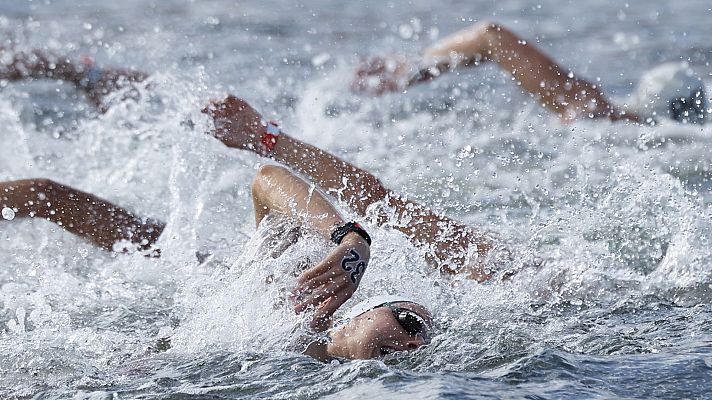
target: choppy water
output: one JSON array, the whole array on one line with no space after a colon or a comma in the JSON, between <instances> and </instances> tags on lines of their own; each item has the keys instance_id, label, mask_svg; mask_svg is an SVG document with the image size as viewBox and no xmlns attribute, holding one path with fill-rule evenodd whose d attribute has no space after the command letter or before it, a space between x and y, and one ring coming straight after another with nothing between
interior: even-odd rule
<instances>
[{"instance_id":1,"label":"choppy water","mask_svg":"<svg viewBox=\"0 0 712 400\"><path fill-rule=\"evenodd\" d=\"M412 54L435 39L477 20L492 19L505 23L584 76L599 80L614 97L625 97L642 70L666 60L688 59L710 86L712 12L707 1L625 3L599 2L448 1L444 2L316 1L307 2L155 1L4 1L0 6L0 30L23 47L45 47L60 53L89 54L105 65L132 66L152 73L152 87L136 102L118 102L107 114L96 116L70 86L49 82L11 83L0 90L0 180L45 176L104 197L138 212L167 220L161 260L107 254L43 221L2 223L0 246L0 398L75 399L132 398L559 398L709 398L712 387L712 151L712 127L665 125L654 128L586 121L564 126L518 91L507 76L490 66L461 72L402 94L373 98L351 96L346 87L358 56L397 50ZM441 332L426 349L377 360L322 364L288 350L295 318L273 304L280 294L257 283L271 267L255 259L249 183L260 160L250 154L229 150L202 134L208 124L198 111L208 99L228 91L244 97L267 115L282 120L287 132L328 149L376 173L389 186L470 223L484 226L509 240L519 251L540 254L549 260L541 270L521 272L510 283L448 285L429 275L414 249L397 233L369 226L376 239L371 266L358 294L360 298L400 286L435 310ZM172 350L150 355L145 350L166 334L174 337ZM215 254L206 264L196 262L195 251ZM189 118L197 123L192 131L181 122Z\"/></svg>"}]
</instances>

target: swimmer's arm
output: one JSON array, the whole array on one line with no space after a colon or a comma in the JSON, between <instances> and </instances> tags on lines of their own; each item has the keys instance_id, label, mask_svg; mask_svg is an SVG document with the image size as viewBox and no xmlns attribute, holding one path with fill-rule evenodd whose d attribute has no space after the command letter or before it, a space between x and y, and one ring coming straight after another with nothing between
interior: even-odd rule
<instances>
[{"instance_id":1,"label":"swimmer's arm","mask_svg":"<svg viewBox=\"0 0 712 400\"><path fill-rule=\"evenodd\" d=\"M484 254L493 246L485 235L474 232L463 224L435 213L428 208L417 203L405 200L394 194L383 185L378 178L366 171L344 161L325 151L282 133L277 141L272 153L273 159L290 167L307 176L323 190L345 201L357 214L365 216L367 208L374 203L385 200L396 211L397 221L389 221L386 215L379 217L378 224L390 223L397 229L406 234L411 241L417 245L427 245L431 250L431 261L443 270L451 272L462 271L466 260L463 254L472 246L477 246L477 253ZM229 147L254 151L259 148L261 136L265 129L260 123L262 116L246 102L234 96L229 96L221 101L214 101L202 111L214 118L215 129L209 133ZM470 272L468 267L468 272L474 277L478 276L478 271ZM257 215L258 221L263 217Z\"/></svg>"},{"instance_id":2,"label":"swimmer's arm","mask_svg":"<svg viewBox=\"0 0 712 400\"><path fill-rule=\"evenodd\" d=\"M255 211L255 218L258 225L265 216L273 211L290 216L314 228L325 240L329 240L332 228L345 222L335 208L320 192L316 187L310 185L283 167L272 165L264 165L259 168L252 185L252 195Z\"/></svg>"},{"instance_id":3,"label":"swimmer's arm","mask_svg":"<svg viewBox=\"0 0 712 400\"><path fill-rule=\"evenodd\" d=\"M74 64L68 57L54 56L40 50L34 50L30 52L15 51L11 49L0 48L0 60L2 60L0 67L0 79L13 81L25 79L52 79L61 80L78 84L82 78L84 72L82 67Z\"/></svg>"},{"instance_id":4,"label":"swimmer's arm","mask_svg":"<svg viewBox=\"0 0 712 400\"><path fill-rule=\"evenodd\" d=\"M613 120L624 119L639 121L637 116L617 110L606 98L600 89L586 80L574 77L535 46L501 25L489 22L483 22L457 32L444 38L425 50L423 58L424 69L409 83L415 83L432 79L440 72L444 72L460 65L476 65L480 62L493 61L515 78L523 89L533 95L544 105L563 119L569 119L579 115L595 117L607 117ZM434 69L436 73L430 73L428 68Z\"/></svg>"},{"instance_id":5,"label":"swimmer's arm","mask_svg":"<svg viewBox=\"0 0 712 400\"><path fill-rule=\"evenodd\" d=\"M121 241L129 241L142 250L148 250L156 241L166 225L159 221L141 218L122 208L91 194L45 179L30 179L6 182L0 182L0 208L8 208L13 210L15 218L42 218L55 223L70 232L81 237L106 250L112 251L115 243ZM156 250L150 255L157 256L161 254Z\"/></svg>"},{"instance_id":6,"label":"swimmer's arm","mask_svg":"<svg viewBox=\"0 0 712 400\"><path fill-rule=\"evenodd\" d=\"M0 79L14 81L28 79L51 79L60 80L72 83L85 92L91 103L102 109L101 99L107 94L127 87L133 83L143 81L149 76L142 72L128 69L116 68L93 68L91 62L85 63L78 63L65 56L57 56L38 49L28 52L18 51L0 47ZM98 75L89 77L92 72Z\"/></svg>"},{"instance_id":7,"label":"swimmer's arm","mask_svg":"<svg viewBox=\"0 0 712 400\"><path fill-rule=\"evenodd\" d=\"M299 313L310 307L316 307L311 326L314 330L321 331L328 329L334 312L353 295L359 284L370 258L369 244L358 234L351 232L344 237L339 245L315 266L303 272L297 280L294 310ZM336 209L317 188L298 177L284 167L269 165L260 168L253 182L252 191L256 222L259 223L269 212L276 212L290 216L312 227L326 240L330 240L333 229L345 222Z\"/></svg>"},{"instance_id":8,"label":"swimmer's arm","mask_svg":"<svg viewBox=\"0 0 712 400\"><path fill-rule=\"evenodd\" d=\"M429 260L447 273L463 272L478 280L486 280L489 276L477 266L465 266L465 256L470 246L476 246L478 254L483 256L493 247L493 240L485 234L476 232L465 225L446 216L437 214L427 207L413 201L403 199L385 187L377 177L325 151L282 133L274 149L272 158L306 175L322 189L342 199L358 214L364 216L368 207L374 203L385 200L396 211L396 221L389 221L385 215L379 216L379 224L391 223L395 229L405 233L414 244L429 246Z\"/></svg>"},{"instance_id":9,"label":"swimmer's arm","mask_svg":"<svg viewBox=\"0 0 712 400\"><path fill-rule=\"evenodd\" d=\"M306 175L322 189L344 201L359 215L365 215L367 209L371 204L386 199L391 193L374 175L347 162L323 150L282 133L275 147L272 156L275 160L292 168Z\"/></svg>"}]
</instances>

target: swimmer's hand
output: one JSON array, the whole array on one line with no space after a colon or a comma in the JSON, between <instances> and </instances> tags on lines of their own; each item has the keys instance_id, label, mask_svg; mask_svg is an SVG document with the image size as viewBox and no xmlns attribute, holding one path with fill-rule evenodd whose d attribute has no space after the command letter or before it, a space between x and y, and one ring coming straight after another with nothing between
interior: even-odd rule
<instances>
[{"instance_id":1,"label":"swimmer's hand","mask_svg":"<svg viewBox=\"0 0 712 400\"><path fill-rule=\"evenodd\" d=\"M261 124L262 116L245 101L232 95L228 95L224 100L213 101L201 111L212 117L214 122L214 130L208 132L229 147L254 151L259 148L260 138L265 129Z\"/></svg>"},{"instance_id":2,"label":"swimmer's hand","mask_svg":"<svg viewBox=\"0 0 712 400\"><path fill-rule=\"evenodd\" d=\"M404 56L376 56L362 61L356 72L355 77L351 84L351 89L356 92L361 92L374 95L380 95L386 92L402 90L408 86L410 77L416 70L412 64Z\"/></svg>"},{"instance_id":3,"label":"swimmer's hand","mask_svg":"<svg viewBox=\"0 0 712 400\"><path fill-rule=\"evenodd\" d=\"M293 299L295 312L300 313L312 307L316 309L310 325L316 331L325 331L331 326L332 316L337 309L353 296L365 272L370 256L370 249L365 240L355 233L351 233L343 238L342 243L317 265L304 272L298 277L296 286L293 292Z\"/></svg>"}]
</instances>

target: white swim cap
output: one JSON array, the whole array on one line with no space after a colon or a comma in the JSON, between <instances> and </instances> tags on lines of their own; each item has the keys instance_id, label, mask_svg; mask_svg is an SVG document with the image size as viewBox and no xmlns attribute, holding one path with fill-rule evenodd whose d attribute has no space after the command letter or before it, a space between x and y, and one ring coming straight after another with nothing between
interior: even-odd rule
<instances>
[{"instance_id":1,"label":"white swim cap","mask_svg":"<svg viewBox=\"0 0 712 400\"><path fill-rule=\"evenodd\" d=\"M346 322L364 313L387 303L408 302L419 304L419 303L404 296L394 295L378 295L365 300L352 307L343 317L343 321Z\"/></svg>"},{"instance_id":2,"label":"white swim cap","mask_svg":"<svg viewBox=\"0 0 712 400\"><path fill-rule=\"evenodd\" d=\"M646 119L659 120L666 117L682 122L693 123L705 123L707 100L705 96L704 86L700 77L695 74L686 62L669 62L661 65L645 73L641 78L636 90L631 96L630 107L633 112Z\"/></svg>"}]
</instances>

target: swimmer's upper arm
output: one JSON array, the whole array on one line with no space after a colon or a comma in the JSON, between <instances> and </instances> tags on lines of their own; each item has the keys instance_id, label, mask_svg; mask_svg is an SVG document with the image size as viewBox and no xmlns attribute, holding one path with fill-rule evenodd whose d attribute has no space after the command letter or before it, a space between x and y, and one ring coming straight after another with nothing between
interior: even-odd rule
<instances>
[{"instance_id":1,"label":"swimmer's upper arm","mask_svg":"<svg viewBox=\"0 0 712 400\"><path fill-rule=\"evenodd\" d=\"M343 223L343 219L335 208L320 191L300 178L284 167L272 165L264 165L259 168L252 185L252 195L257 225L269 212L274 211L293 217L310 225L325 238L329 241L332 228L337 225Z\"/></svg>"}]
</instances>

